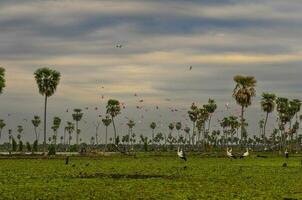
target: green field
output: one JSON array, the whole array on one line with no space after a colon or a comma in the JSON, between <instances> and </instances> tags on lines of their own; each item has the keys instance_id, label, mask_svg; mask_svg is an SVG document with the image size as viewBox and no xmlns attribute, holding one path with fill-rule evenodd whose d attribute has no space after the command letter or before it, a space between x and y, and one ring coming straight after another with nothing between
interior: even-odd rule
<instances>
[{"instance_id":1,"label":"green field","mask_svg":"<svg viewBox=\"0 0 302 200\"><path fill-rule=\"evenodd\" d=\"M159 155L149 154L140 154L135 157L122 156L118 155L109 157L91 158L84 157L70 158L70 163L66 166L64 158L37 159L10 159L4 158L0 159L0 199L7 199L287 199L302 199L302 174L301 157L292 157L287 160L281 157L269 155L269 158L258 158L254 155L244 160L232 160L222 157L210 157L191 155L186 163L179 160L175 154L163 154ZM289 166L285 168L281 166L286 161Z\"/></svg>"}]
</instances>

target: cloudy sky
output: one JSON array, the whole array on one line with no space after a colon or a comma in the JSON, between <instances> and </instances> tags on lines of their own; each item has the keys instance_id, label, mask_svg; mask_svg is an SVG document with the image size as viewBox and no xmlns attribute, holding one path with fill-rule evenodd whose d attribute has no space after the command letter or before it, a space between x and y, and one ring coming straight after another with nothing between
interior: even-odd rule
<instances>
[{"instance_id":1,"label":"cloudy sky","mask_svg":"<svg viewBox=\"0 0 302 200\"><path fill-rule=\"evenodd\" d=\"M0 0L0 65L6 69L7 85L0 99L0 116L6 120L7 124L3 140L7 139L7 129L11 128L15 131L17 124L25 126L24 138L29 141L34 136L30 120L34 114L43 115L43 97L39 95L33 76L34 71L41 67L50 67L61 72L62 78L56 94L49 100L49 125L54 116L60 116L64 121L71 120L71 113L65 109L83 108L85 113L84 119L81 123L82 137L86 142L94 133L93 123L99 114L104 114L104 106L108 98L115 98L125 103L126 108L118 119L118 129L121 135L126 133L126 116L135 120L137 124L135 132L139 134L150 134L149 125L151 121L157 121L161 131L167 131L167 123L180 120L185 124L191 125L183 115L192 102L196 102L200 105L207 102L208 98L215 98L219 107L212 128L218 128L214 125L221 116L233 113L238 115L238 108L231 96L234 85L232 78L235 74L252 75L257 78L257 96L252 107L248 108L247 115L250 126L250 134L257 133L258 128L257 121L264 115L260 112L259 103L261 92L272 91L279 96L287 96L291 98L300 98L302 91L302 39L302 5L300 0L211 0L189 1L174 0L156 1L147 1L45 0ZM228 101L233 109L226 111L224 106ZM171 112L168 107L179 108L179 112ZM137 110L135 105L142 105L143 109ZM116 44L122 44L123 48L116 48ZM100 134L104 133L105 128L101 127ZM137 103L142 98L144 103ZM194 68L189 71L190 64ZM154 107L159 105L159 111ZM165 101L168 97L172 101Z\"/></svg>"}]
</instances>

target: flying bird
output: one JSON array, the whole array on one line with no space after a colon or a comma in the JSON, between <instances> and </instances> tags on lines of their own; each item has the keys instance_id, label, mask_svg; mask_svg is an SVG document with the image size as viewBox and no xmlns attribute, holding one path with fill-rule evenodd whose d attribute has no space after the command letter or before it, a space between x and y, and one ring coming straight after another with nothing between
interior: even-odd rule
<instances>
[{"instance_id":1,"label":"flying bird","mask_svg":"<svg viewBox=\"0 0 302 200\"><path fill-rule=\"evenodd\" d=\"M116 44L116 48L121 48L124 47L120 44Z\"/></svg>"}]
</instances>

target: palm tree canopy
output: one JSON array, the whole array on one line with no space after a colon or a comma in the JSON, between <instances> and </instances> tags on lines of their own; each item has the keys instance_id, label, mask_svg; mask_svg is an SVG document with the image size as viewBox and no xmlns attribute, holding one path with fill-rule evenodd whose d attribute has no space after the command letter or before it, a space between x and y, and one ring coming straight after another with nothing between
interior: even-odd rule
<instances>
[{"instance_id":1,"label":"palm tree canopy","mask_svg":"<svg viewBox=\"0 0 302 200\"><path fill-rule=\"evenodd\" d=\"M274 111L276 103L275 104L276 96L275 94L267 93L263 93L262 96L261 103L261 107L264 112L270 113Z\"/></svg>"},{"instance_id":2,"label":"palm tree canopy","mask_svg":"<svg viewBox=\"0 0 302 200\"><path fill-rule=\"evenodd\" d=\"M130 129L134 127L135 125L134 121L133 120L129 120L129 122L127 124Z\"/></svg>"},{"instance_id":3,"label":"palm tree canopy","mask_svg":"<svg viewBox=\"0 0 302 200\"><path fill-rule=\"evenodd\" d=\"M38 86L39 92L41 95L45 95L48 97L52 96L55 92L60 81L60 76L61 76L59 72L48 68L41 68L37 70L36 71L34 74L36 81L36 82Z\"/></svg>"},{"instance_id":4,"label":"palm tree canopy","mask_svg":"<svg viewBox=\"0 0 302 200\"><path fill-rule=\"evenodd\" d=\"M103 119L102 120L103 124L108 127L111 123L112 121L107 114L106 117Z\"/></svg>"},{"instance_id":5,"label":"palm tree canopy","mask_svg":"<svg viewBox=\"0 0 302 200\"><path fill-rule=\"evenodd\" d=\"M74 109L74 112L76 113L72 114L72 116L74 121L80 121L82 119L83 115L82 110L80 109Z\"/></svg>"},{"instance_id":6,"label":"palm tree canopy","mask_svg":"<svg viewBox=\"0 0 302 200\"><path fill-rule=\"evenodd\" d=\"M209 98L208 103L209 104L203 105L204 109L206 109L208 113L212 114L213 113L214 113L217 108L217 105L214 99L210 99Z\"/></svg>"},{"instance_id":7,"label":"palm tree canopy","mask_svg":"<svg viewBox=\"0 0 302 200\"><path fill-rule=\"evenodd\" d=\"M67 133L72 133L75 129L74 123L70 122L67 122L67 126L65 127L65 131L69 132Z\"/></svg>"},{"instance_id":8,"label":"palm tree canopy","mask_svg":"<svg viewBox=\"0 0 302 200\"><path fill-rule=\"evenodd\" d=\"M174 129L174 124L172 123L169 124L169 129L172 130Z\"/></svg>"},{"instance_id":9,"label":"palm tree canopy","mask_svg":"<svg viewBox=\"0 0 302 200\"><path fill-rule=\"evenodd\" d=\"M3 87L4 89L6 85L5 84L6 80L5 82L5 69L1 67L0 68L0 93L1 95L3 91Z\"/></svg>"},{"instance_id":10,"label":"palm tree canopy","mask_svg":"<svg viewBox=\"0 0 302 200\"><path fill-rule=\"evenodd\" d=\"M180 130L182 126L181 122L177 122L175 126L176 129L179 130Z\"/></svg>"},{"instance_id":11,"label":"palm tree canopy","mask_svg":"<svg viewBox=\"0 0 302 200\"><path fill-rule=\"evenodd\" d=\"M109 100L108 101L106 108L106 110L107 108L106 113L111 115L111 117L114 117L118 115L118 113L119 115L121 110L120 103L118 100L111 99Z\"/></svg>"},{"instance_id":12,"label":"palm tree canopy","mask_svg":"<svg viewBox=\"0 0 302 200\"><path fill-rule=\"evenodd\" d=\"M194 104L196 103L192 103L190 110L188 112L189 117L192 122L196 122L198 115L198 107Z\"/></svg>"},{"instance_id":13,"label":"palm tree canopy","mask_svg":"<svg viewBox=\"0 0 302 200\"><path fill-rule=\"evenodd\" d=\"M0 119L0 130L2 130L6 125L3 119Z\"/></svg>"},{"instance_id":14,"label":"palm tree canopy","mask_svg":"<svg viewBox=\"0 0 302 200\"><path fill-rule=\"evenodd\" d=\"M19 125L18 124L17 131L18 133L22 133L23 131L23 126Z\"/></svg>"},{"instance_id":15,"label":"palm tree canopy","mask_svg":"<svg viewBox=\"0 0 302 200\"><path fill-rule=\"evenodd\" d=\"M33 118L32 123L34 127L38 127L40 125L41 121L40 117L38 116L34 116L34 120Z\"/></svg>"},{"instance_id":16,"label":"palm tree canopy","mask_svg":"<svg viewBox=\"0 0 302 200\"><path fill-rule=\"evenodd\" d=\"M150 128L154 130L156 128L156 124L157 123L153 122L150 124Z\"/></svg>"},{"instance_id":17,"label":"palm tree canopy","mask_svg":"<svg viewBox=\"0 0 302 200\"><path fill-rule=\"evenodd\" d=\"M255 78L252 76L245 76L237 75L234 78L235 83L236 81L236 85L233 91L233 96L238 104L244 107L249 107L247 106L251 105L252 99L256 94L255 87L257 82Z\"/></svg>"},{"instance_id":18,"label":"palm tree canopy","mask_svg":"<svg viewBox=\"0 0 302 200\"><path fill-rule=\"evenodd\" d=\"M190 129L187 125L184 129L185 132L188 133L190 132Z\"/></svg>"}]
</instances>

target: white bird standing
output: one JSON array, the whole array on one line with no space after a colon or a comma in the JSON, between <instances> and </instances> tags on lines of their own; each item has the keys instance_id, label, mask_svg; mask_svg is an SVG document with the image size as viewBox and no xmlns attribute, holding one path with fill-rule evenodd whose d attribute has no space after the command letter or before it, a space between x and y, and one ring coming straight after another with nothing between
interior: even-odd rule
<instances>
[{"instance_id":1,"label":"white bird standing","mask_svg":"<svg viewBox=\"0 0 302 200\"><path fill-rule=\"evenodd\" d=\"M241 155L240 158L244 158L249 156L249 150L250 149L246 148L246 152Z\"/></svg>"},{"instance_id":2,"label":"white bird standing","mask_svg":"<svg viewBox=\"0 0 302 200\"><path fill-rule=\"evenodd\" d=\"M285 151L285 157L288 158L289 157L289 153L287 149Z\"/></svg>"},{"instance_id":3,"label":"white bird standing","mask_svg":"<svg viewBox=\"0 0 302 200\"><path fill-rule=\"evenodd\" d=\"M184 151L178 147L178 149L177 154L179 158L185 161L187 161L187 159Z\"/></svg>"},{"instance_id":4,"label":"white bird standing","mask_svg":"<svg viewBox=\"0 0 302 200\"><path fill-rule=\"evenodd\" d=\"M236 159L236 156L232 154L232 147L229 151L229 148L227 148L227 155L229 158L233 158Z\"/></svg>"}]
</instances>

